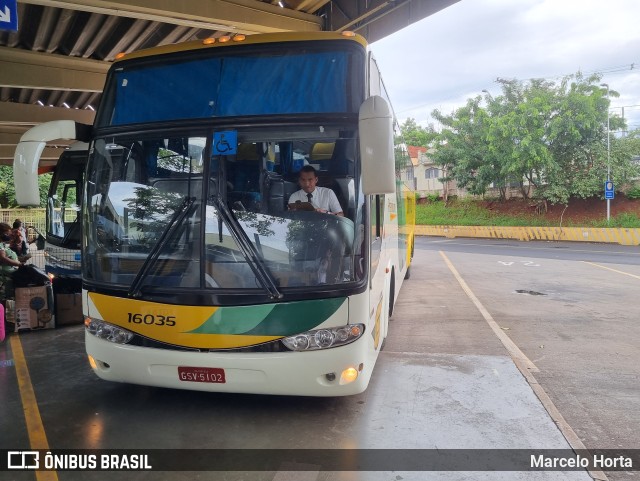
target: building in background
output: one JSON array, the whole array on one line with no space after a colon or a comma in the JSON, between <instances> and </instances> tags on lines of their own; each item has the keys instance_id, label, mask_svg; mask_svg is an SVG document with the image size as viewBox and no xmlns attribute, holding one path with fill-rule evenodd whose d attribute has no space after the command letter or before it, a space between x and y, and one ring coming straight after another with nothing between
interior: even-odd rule
<instances>
[{"instance_id":1,"label":"building in background","mask_svg":"<svg viewBox=\"0 0 640 481\"><path fill-rule=\"evenodd\" d=\"M442 180L445 174L441 166L437 165L431 158L429 154L434 151L425 147L409 146L408 150L414 170L415 180L415 189L419 194L421 198L437 195L441 198L446 199L451 195L455 195L461 197L467 195L466 189L458 189L456 182L452 180L443 183Z\"/></svg>"}]
</instances>

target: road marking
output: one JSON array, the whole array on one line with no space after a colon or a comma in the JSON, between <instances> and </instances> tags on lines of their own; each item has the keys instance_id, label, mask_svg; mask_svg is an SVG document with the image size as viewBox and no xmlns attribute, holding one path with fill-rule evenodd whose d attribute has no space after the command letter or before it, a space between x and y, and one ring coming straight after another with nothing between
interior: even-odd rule
<instances>
[{"instance_id":1,"label":"road marking","mask_svg":"<svg viewBox=\"0 0 640 481\"><path fill-rule=\"evenodd\" d=\"M581 262L595 266L604 269L609 270L614 272L632 277L640 280L640 276L632 274L622 271L611 268L598 264L591 262L585 261L581 261Z\"/></svg>"},{"instance_id":2,"label":"road marking","mask_svg":"<svg viewBox=\"0 0 640 481\"><path fill-rule=\"evenodd\" d=\"M518 261L525 266L530 267L540 267L540 264L539 264L534 261ZM498 263L503 265L506 266L511 266L515 264L515 262L513 261L498 261Z\"/></svg>"},{"instance_id":3,"label":"road marking","mask_svg":"<svg viewBox=\"0 0 640 481\"><path fill-rule=\"evenodd\" d=\"M574 245L569 246L545 247L536 247L531 245L532 242L555 242L553 241L519 241L521 245L512 242L506 243L488 243L469 242L457 241L453 239L437 240L429 240L431 239L425 241L426 244L445 243L449 245L471 246L492 247L501 248L505 247L522 248L529 250L553 251L558 252L558 249L565 249L569 250L573 253L586 253L590 254L594 253L615 254L619 254L629 256L640 256L640 252L630 247L629 251L617 251L593 249L581 249ZM494 239L497 241L504 241L508 239ZM558 242L568 243L571 241L559 241ZM430 236L419 236L425 238Z\"/></svg>"},{"instance_id":4,"label":"road marking","mask_svg":"<svg viewBox=\"0 0 640 481\"><path fill-rule=\"evenodd\" d=\"M49 446L31 381L28 368L20 340L19 335L12 335L10 339L11 348L13 355L18 383L31 449L37 449L48 450ZM35 471L37 481L58 481L57 473L54 471Z\"/></svg>"},{"instance_id":5,"label":"road marking","mask_svg":"<svg viewBox=\"0 0 640 481\"><path fill-rule=\"evenodd\" d=\"M539 372L539 370L535 365L517 346L504 332L495 321L491 315L474 294L455 268L443 251L439 251L445 262L465 292L480 312L488 324L507 350L513 359L522 362L530 370L534 372Z\"/></svg>"},{"instance_id":6,"label":"road marking","mask_svg":"<svg viewBox=\"0 0 640 481\"><path fill-rule=\"evenodd\" d=\"M439 251L445 262L466 293L479 310L489 325L508 351L517 368L525 378L547 412L569 444L575 450L586 450L587 448L562 415L546 392L538 382L532 373L540 371L535 365L499 327L490 314L483 306L457 271L444 252ZM592 478L597 481L608 481L607 477L603 471L593 469L587 471Z\"/></svg>"},{"instance_id":7,"label":"road marking","mask_svg":"<svg viewBox=\"0 0 640 481\"><path fill-rule=\"evenodd\" d=\"M542 386L538 382L532 373L526 367L521 365L517 360L514 360L517 368L521 372L551 418L555 423L571 447L575 450L583 450L588 450L579 437L564 418ZM594 468L586 470L595 481L608 481L608 478L603 471Z\"/></svg>"}]
</instances>

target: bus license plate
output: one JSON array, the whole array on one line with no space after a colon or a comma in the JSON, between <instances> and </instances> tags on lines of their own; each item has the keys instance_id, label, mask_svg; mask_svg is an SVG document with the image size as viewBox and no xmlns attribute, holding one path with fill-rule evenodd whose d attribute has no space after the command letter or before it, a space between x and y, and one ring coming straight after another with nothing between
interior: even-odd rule
<instances>
[{"instance_id":1,"label":"bus license plate","mask_svg":"<svg viewBox=\"0 0 640 481\"><path fill-rule=\"evenodd\" d=\"M179 365L178 370L179 379L182 381L196 382L211 383L226 383L225 374L224 369L220 368L192 367L180 366Z\"/></svg>"}]
</instances>

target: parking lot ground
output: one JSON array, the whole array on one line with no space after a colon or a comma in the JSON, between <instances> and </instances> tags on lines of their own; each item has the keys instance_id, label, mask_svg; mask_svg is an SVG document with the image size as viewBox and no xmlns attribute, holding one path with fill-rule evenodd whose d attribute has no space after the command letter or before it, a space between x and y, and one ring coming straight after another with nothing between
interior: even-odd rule
<instances>
[{"instance_id":1,"label":"parking lot ground","mask_svg":"<svg viewBox=\"0 0 640 481\"><path fill-rule=\"evenodd\" d=\"M636 299L640 280L640 249L632 246L546 242L527 242L463 239L420 238L417 245L428 253L434 269L438 264L436 254L443 252L491 314L496 323L536 366L535 378L582 443L589 449L636 449L640 444L640 435L636 427L640 424L640 398L637 385L640 378L640 354L637 347L640 342L640 308ZM604 469L610 480L637 479L637 471L608 471ZM436 350L440 341L436 340L426 348Z\"/></svg>"},{"instance_id":2,"label":"parking lot ground","mask_svg":"<svg viewBox=\"0 0 640 481\"><path fill-rule=\"evenodd\" d=\"M58 480L103 480L107 479L298 480L592 480L586 470L530 471L523 469L505 470L531 450L552 449L571 451L571 445L537 394L526 373L531 373L572 430L588 448L612 448L611 439L630 449L637 438L624 436L638 425L637 390L632 384L635 354L631 349L637 338L628 304L637 291L635 278L586 264L591 261L635 275L640 273L640 267L620 260L615 264L596 257L570 259L540 252L534 243L527 244L530 250L500 246L493 250L437 244L431 238L418 241L411 278L405 283L396 304L388 336L367 392L356 396L328 399L200 393L107 383L94 377L85 361L82 326L21 334L19 338L49 449L212 449L273 449L358 450L363 457L376 452L384 469L345 472L323 468L323 463L306 463L303 455L273 471L193 472L56 472ZM18 385L12 341L0 344L0 403L4 409L0 421L0 449L29 449L32 432L25 422L25 403ZM485 317L487 313L536 369L520 366ZM632 479L635 472L605 472L609 480ZM452 266L486 312L482 311L451 270ZM35 473L12 473L10 479L35 479ZM434 470L414 470L426 459L433 462ZM616 339L623 338L618 357L610 356ZM605 322L614 315L620 325ZM407 459L397 455L412 449Z\"/></svg>"}]
</instances>

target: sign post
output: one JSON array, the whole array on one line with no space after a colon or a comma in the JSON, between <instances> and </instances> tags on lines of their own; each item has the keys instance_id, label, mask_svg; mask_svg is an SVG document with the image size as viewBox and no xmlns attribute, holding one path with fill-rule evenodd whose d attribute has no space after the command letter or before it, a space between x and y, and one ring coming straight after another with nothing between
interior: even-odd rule
<instances>
[{"instance_id":1,"label":"sign post","mask_svg":"<svg viewBox=\"0 0 640 481\"><path fill-rule=\"evenodd\" d=\"M0 0L0 30L18 31L17 0Z\"/></svg>"},{"instance_id":2,"label":"sign post","mask_svg":"<svg viewBox=\"0 0 640 481\"><path fill-rule=\"evenodd\" d=\"M614 185L612 181L606 181L605 184L605 199L614 199Z\"/></svg>"},{"instance_id":3,"label":"sign post","mask_svg":"<svg viewBox=\"0 0 640 481\"><path fill-rule=\"evenodd\" d=\"M611 180L607 180L604 184L605 192L605 198L607 202L607 222L609 222L610 218L610 200L615 198L614 197L615 193L614 188L614 184Z\"/></svg>"}]
</instances>

